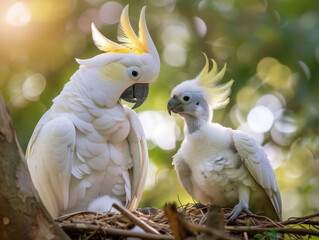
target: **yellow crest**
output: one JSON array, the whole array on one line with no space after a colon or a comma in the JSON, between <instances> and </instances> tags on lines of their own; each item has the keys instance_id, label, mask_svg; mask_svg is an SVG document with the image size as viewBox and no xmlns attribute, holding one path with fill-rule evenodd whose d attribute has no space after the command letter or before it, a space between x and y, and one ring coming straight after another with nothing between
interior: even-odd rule
<instances>
[{"instance_id":1,"label":"yellow crest","mask_svg":"<svg viewBox=\"0 0 319 240\"><path fill-rule=\"evenodd\" d=\"M223 77L225 73L226 69L226 63L223 68L219 73L218 71L216 62L212 59L211 60L213 64L211 71L209 71L209 62L207 57L205 53L204 55L206 60L206 63L204 67L200 73L196 78L199 82L200 86L205 88L211 100L211 104L214 109L219 108L226 106L229 102L229 96L231 92L231 87L233 83L233 79L228 82L224 84L219 84L220 81Z\"/></svg>"},{"instance_id":2,"label":"yellow crest","mask_svg":"<svg viewBox=\"0 0 319 240\"><path fill-rule=\"evenodd\" d=\"M147 53L148 51L146 42L149 35L148 30L146 26L145 15L145 7L142 8L139 21L139 38L135 33L130 23L128 13L128 5L126 5L123 10L121 15L118 35L118 39L122 44L115 43L102 35L97 29L93 22L91 26L92 28L92 35L95 45L102 51L108 52L125 53L135 53L140 55L143 53Z\"/></svg>"}]
</instances>

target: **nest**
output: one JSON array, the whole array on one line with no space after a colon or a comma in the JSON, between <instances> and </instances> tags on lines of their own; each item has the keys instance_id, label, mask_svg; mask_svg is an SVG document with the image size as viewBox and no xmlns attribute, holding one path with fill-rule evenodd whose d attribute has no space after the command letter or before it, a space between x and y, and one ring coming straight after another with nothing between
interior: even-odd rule
<instances>
[{"instance_id":1,"label":"nest","mask_svg":"<svg viewBox=\"0 0 319 240\"><path fill-rule=\"evenodd\" d=\"M60 226L69 235L71 239L83 240L120 239L125 239L132 237L143 239L231 239L300 239L306 237L319 236L319 213L299 218L291 218L285 221L276 222L266 217L259 215L248 215L243 213L232 223L227 223L227 216L232 209L219 208L208 206L198 206L198 204L188 204L177 208L175 204L167 204L163 210L151 209L131 212L115 204L112 206L118 210L121 214L109 213L102 213L86 211L74 213L62 216L56 220Z\"/></svg>"}]
</instances>

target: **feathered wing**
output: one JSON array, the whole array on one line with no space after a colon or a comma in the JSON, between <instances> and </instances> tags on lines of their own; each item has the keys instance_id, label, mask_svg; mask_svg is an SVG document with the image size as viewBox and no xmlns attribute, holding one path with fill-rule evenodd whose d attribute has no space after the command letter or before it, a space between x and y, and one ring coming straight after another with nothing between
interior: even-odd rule
<instances>
[{"instance_id":1,"label":"feathered wing","mask_svg":"<svg viewBox=\"0 0 319 240\"><path fill-rule=\"evenodd\" d=\"M259 185L264 189L272 204L277 214L278 219L280 220L282 212L281 198L279 190L274 173L266 154L260 146L250 137L248 135L238 131L233 131L233 138L235 147L242 160L248 169L250 173Z\"/></svg>"},{"instance_id":2,"label":"feathered wing","mask_svg":"<svg viewBox=\"0 0 319 240\"><path fill-rule=\"evenodd\" d=\"M143 128L135 112L129 108L125 107L126 114L129 120L131 128L128 137L128 141L131 155L133 162L133 166L130 172L131 190L131 200L128 205L128 210L135 210L139 204L143 191L146 179L148 166L148 153L147 149L146 140Z\"/></svg>"},{"instance_id":3,"label":"feathered wing","mask_svg":"<svg viewBox=\"0 0 319 240\"><path fill-rule=\"evenodd\" d=\"M178 176L179 181L182 186L187 192L190 196L194 197L194 189L191 177L192 177L192 172L191 170L183 158L181 151L180 149L174 156L173 159L173 165L175 165L175 169L177 173L177 178Z\"/></svg>"},{"instance_id":4,"label":"feathered wing","mask_svg":"<svg viewBox=\"0 0 319 240\"><path fill-rule=\"evenodd\" d=\"M52 216L55 217L59 215L59 210L67 207L69 199L69 189L75 140L75 129L73 124L69 119L62 117L51 119L49 113L46 113L39 122L30 140L26 154L27 163L34 184L44 204Z\"/></svg>"}]
</instances>

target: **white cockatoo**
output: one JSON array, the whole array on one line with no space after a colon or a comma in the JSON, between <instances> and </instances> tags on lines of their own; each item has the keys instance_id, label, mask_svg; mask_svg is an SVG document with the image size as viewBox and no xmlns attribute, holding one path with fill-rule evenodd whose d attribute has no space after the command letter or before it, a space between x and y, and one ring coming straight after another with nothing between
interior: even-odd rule
<instances>
[{"instance_id":1,"label":"white cockatoo","mask_svg":"<svg viewBox=\"0 0 319 240\"><path fill-rule=\"evenodd\" d=\"M26 153L27 164L35 187L38 191L42 201L52 216L56 217L62 214L83 210L108 211L114 202L126 207L131 210L136 209L141 197L145 183L148 164L148 153L143 128L135 112L129 108L121 104L121 98L129 102L137 103L133 108L142 104L148 95L148 85L157 79L160 67L160 60L155 46L149 34L145 20L145 6L141 11L139 22L139 37L132 29L128 16L128 5L123 10L120 21L120 27L118 39L122 44L116 43L104 37L92 23L92 33L95 44L100 50L107 52L86 60L77 60L80 66L60 93L53 101L53 105L43 116L38 123L30 140Z\"/></svg>"},{"instance_id":2,"label":"white cockatoo","mask_svg":"<svg viewBox=\"0 0 319 240\"><path fill-rule=\"evenodd\" d=\"M184 133L185 137L180 148L173 159L179 180L184 189L196 200L202 203L207 203L222 207L234 207L228 217L230 222L237 218L242 211L249 213L254 212L263 214L273 219L281 219L281 197L274 173L267 156L260 145L245 133L222 126L216 123L212 123L212 110L228 105L232 80L223 85L218 85L219 81L223 78L227 65L218 73L216 63L213 59L213 69L209 71L209 63L206 56L206 65L198 76L194 79L183 82L174 88L167 107L169 113L173 112L178 114L185 119Z\"/></svg>"}]
</instances>

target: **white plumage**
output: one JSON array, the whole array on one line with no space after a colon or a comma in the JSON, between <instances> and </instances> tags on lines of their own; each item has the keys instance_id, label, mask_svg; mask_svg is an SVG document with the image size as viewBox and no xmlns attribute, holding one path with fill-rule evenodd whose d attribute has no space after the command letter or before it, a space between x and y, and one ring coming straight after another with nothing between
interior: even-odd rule
<instances>
[{"instance_id":1,"label":"white plumage","mask_svg":"<svg viewBox=\"0 0 319 240\"><path fill-rule=\"evenodd\" d=\"M38 191L41 199L53 217L70 212L91 209L103 211L109 211L113 201L132 210L136 208L140 200L145 183L148 163L148 155L144 133L140 122L135 112L127 107L121 105L120 97L140 105L145 100L148 90L147 86L156 80L159 72L159 58L155 47L148 33L145 21L145 8L142 8L140 20L140 30L145 37L139 43L146 47L139 52L125 45L116 44L112 49L109 45L106 50L110 52L101 54L91 59L78 61L81 65L59 95L53 101L53 105L43 116L38 123L30 140L26 154L27 162L33 183ZM121 19L121 25L125 25L123 32L127 32L127 42L132 34L128 19L128 8L124 7ZM92 25L93 37L97 35L96 28Z\"/></svg>"},{"instance_id":2,"label":"white plumage","mask_svg":"<svg viewBox=\"0 0 319 240\"><path fill-rule=\"evenodd\" d=\"M275 176L269 161L263 149L250 137L246 134L211 122L213 106L220 106L220 103L227 102L231 84L217 85L222 76L216 81L217 70L213 75L208 72L208 63L206 57L206 66L200 75L196 79L183 82L172 90L172 97L168 104L168 110L177 113L185 119L185 138L173 161L181 184L184 188L193 198L202 203L208 203L224 207L235 207L229 216L231 222L243 211L248 213L252 212L263 214L273 219L281 219L281 199ZM212 91L207 91L210 87L215 89ZM208 75L212 80L207 79ZM216 93L221 94L216 97Z\"/></svg>"}]
</instances>

